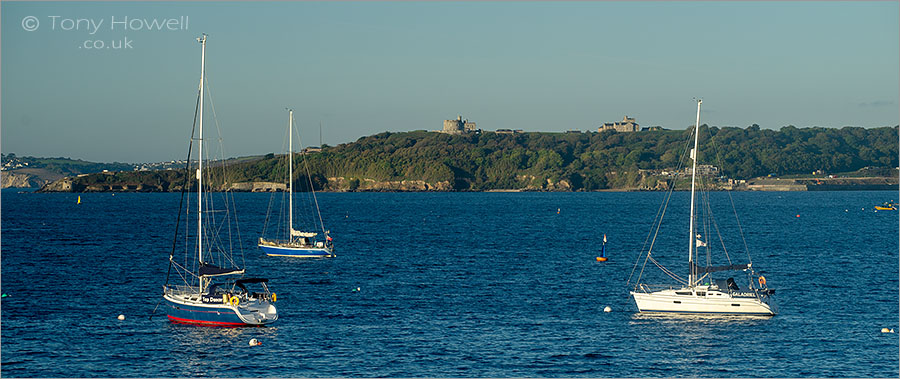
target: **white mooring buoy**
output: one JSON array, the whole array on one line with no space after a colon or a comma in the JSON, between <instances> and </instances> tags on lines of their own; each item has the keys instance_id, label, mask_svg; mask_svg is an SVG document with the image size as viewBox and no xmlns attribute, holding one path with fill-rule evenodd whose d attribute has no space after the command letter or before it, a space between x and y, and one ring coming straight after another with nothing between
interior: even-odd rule
<instances>
[{"instance_id":1,"label":"white mooring buoy","mask_svg":"<svg viewBox=\"0 0 900 379\"><path fill-rule=\"evenodd\" d=\"M249 345L252 346L256 346L261 345L261 342L258 340L254 338L249 341Z\"/></svg>"},{"instance_id":2,"label":"white mooring buoy","mask_svg":"<svg viewBox=\"0 0 900 379\"><path fill-rule=\"evenodd\" d=\"M881 331L883 333L894 333L894 330L892 329L886 328L882 328Z\"/></svg>"},{"instance_id":3,"label":"white mooring buoy","mask_svg":"<svg viewBox=\"0 0 900 379\"><path fill-rule=\"evenodd\" d=\"M612 311L611 307L607 306L602 310L605 312L610 312Z\"/></svg>"},{"instance_id":4,"label":"white mooring buoy","mask_svg":"<svg viewBox=\"0 0 900 379\"><path fill-rule=\"evenodd\" d=\"M119 314L121 315L118 315L117 319L120 320L125 320L125 316L123 314Z\"/></svg>"}]
</instances>

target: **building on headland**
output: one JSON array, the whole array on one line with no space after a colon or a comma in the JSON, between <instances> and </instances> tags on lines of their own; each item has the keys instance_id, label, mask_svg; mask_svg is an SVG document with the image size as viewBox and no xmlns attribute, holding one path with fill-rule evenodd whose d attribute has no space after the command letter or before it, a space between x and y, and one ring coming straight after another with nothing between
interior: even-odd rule
<instances>
[{"instance_id":1,"label":"building on headland","mask_svg":"<svg viewBox=\"0 0 900 379\"><path fill-rule=\"evenodd\" d=\"M465 120L460 115L457 119L453 120L444 120L443 124L443 128L440 132L448 134L463 134L476 131L476 123Z\"/></svg>"},{"instance_id":2,"label":"building on headland","mask_svg":"<svg viewBox=\"0 0 900 379\"><path fill-rule=\"evenodd\" d=\"M702 164L697 166L697 174L704 176L719 176L719 170L716 166L710 165ZM684 170L685 175L691 176L692 172L692 167L687 167Z\"/></svg>"},{"instance_id":3,"label":"building on headland","mask_svg":"<svg viewBox=\"0 0 900 379\"><path fill-rule=\"evenodd\" d=\"M501 134L516 134L523 133L523 130L519 129L514 130L510 129L498 129L497 128L496 133Z\"/></svg>"},{"instance_id":4,"label":"building on headland","mask_svg":"<svg viewBox=\"0 0 900 379\"><path fill-rule=\"evenodd\" d=\"M606 123L598 128L598 132L602 132L608 130L614 130L618 132L637 132L641 130L640 126L635 122L635 118L630 118L626 115L621 122Z\"/></svg>"}]
</instances>

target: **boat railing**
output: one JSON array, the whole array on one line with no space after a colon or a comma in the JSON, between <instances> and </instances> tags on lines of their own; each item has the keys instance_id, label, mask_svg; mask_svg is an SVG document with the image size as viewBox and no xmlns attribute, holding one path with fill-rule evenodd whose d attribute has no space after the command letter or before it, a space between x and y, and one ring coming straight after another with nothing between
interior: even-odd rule
<instances>
[{"instance_id":1,"label":"boat railing","mask_svg":"<svg viewBox=\"0 0 900 379\"><path fill-rule=\"evenodd\" d=\"M636 289L636 291L643 292L654 292L664 290L673 290L682 288L683 287L678 287L671 285L658 284L660 285L640 283Z\"/></svg>"},{"instance_id":2,"label":"boat railing","mask_svg":"<svg viewBox=\"0 0 900 379\"><path fill-rule=\"evenodd\" d=\"M188 286L182 285L175 286L168 286L165 288L165 292L170 295L174 296L195 295L199 295L197 292L195 287Z\"/></svg>"}]
</instances>

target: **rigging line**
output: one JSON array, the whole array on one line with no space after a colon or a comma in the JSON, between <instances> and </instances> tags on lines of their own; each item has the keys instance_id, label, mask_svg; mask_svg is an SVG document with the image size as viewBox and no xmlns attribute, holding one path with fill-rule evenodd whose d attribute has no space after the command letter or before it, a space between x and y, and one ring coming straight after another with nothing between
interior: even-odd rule
<instances>
[{"instance_id":1,"label":"rigging line","mask_svg":"<svg viewBox=\"0 0 900 379\"><path fill-rule=\"evenodd\" d=\"M268 236L267 232L271 216L272 207L274 203L274 198L278 191L274 190L270 196L269 203L267 208L266 217L263 230L261 236L263 237ZM283 171L282 179L287 178L287 180L283 180L286 186L284 191L280 191L282 196L281 203L282 205L281 212L278 219L283 221L284 215L285 192L289 191L288 182L293 178L288 178L287 170ZM286 139L282 138L282 146L280 151L286 151ZM289 153L285 154L286 160L290 158ZM290 131L288 131L288 139L290 136ZM273 159L275 159L275 155L273 153ZM278 162L276 158L276 164Z\"/></svg>"},{"instance_id":2,"label":"rigging line","mask_svg":"<svg viewBox=\"0 0 900 379\"><path fill-rule=\"evenodd\" d=\"M230 251L234 251L234 237L232 234L232 230L230 221L233 216L234 222L234 231L237 236L238 242L238 248L241 253L241 258L242 262L241 267L245 267L245 258L243 254L242 243L240 236L240 228L237 220L236 207L233 193L228 186L227 162L224 143L216 112L209 82L209 75L205 75L206 88L210 99L210 104L218 134L219 150L221 154L222 184L224 192L223 197L226 204L226 209L225 222L228 222L229 246ZM234 265L234 260L231 256L228 260Z\"/></svg>"},{"instance_id":3,"label":"rigging line","mask_svg":"<svg viewBox=\"0 0 900 379\"><path fill-rule=\"evenodd\" d=\"M155 313L161 303L162 300L159 300L151 313L149 317L149 320L151 320Z\"/></svg>"},{"instance_id":4,"label":"rigging line","mask_svg":"<svg viewBox=\"0 0 900 379\"><path fill-rule=\"evenodd\" d=\"M679 173L684 166L684 162L690 145L690 138L687 138L678 161L675 172L675 176L671 181L665 200L661 204L656 217L651 225L640 254L638 256L629 278L626 282L626 286L629 285L634 272L639 262L647 243L651 235L653 236L649 249L647 251L647 258L648 258L652 252L657 237L668 205L674 192L675 186ZM639 283L646 265L647 260L646 257L639 273L636 283ZM653 232L654 224L656 227L656 233Z\"/></svg>"},{"instance_id":5,"label":"rigging line","mask_svg":"<svg viewBox=\"0 0 900 379\"><path fill-rule=\"evenodd\" d=\"M717 222L715 220L714 216L710 210L709 216L712 220L712 224L720 242L722 246L724 253L729 265L731 265L732 261L728 253L726 245L723 238Z\"/></svg>"},{"instance_id":6,"label":"rigging line","mask_svg":"<svg viewBox=\"0 0 900 379\"><path fill-rule=\"evenodd\" d=\"M650 226L650 228L641 249L641 253L639 254L630 274L626 282L626 286L628 286L640 260L640 258L645 250L648 242L653 234L653 226L657 224L657 220L660 220L660 214L664 212L664 208L667 204L668 200L661 203L653 222ZM671 185L669 192L666 197L671 196ZM647 250L648 255L651 250ZM638 281L641 279L639 274Z\"/></svg>"},{"instance_id":7,"label":"rigging line","mask_svg":"<svg viewBox=\"0 0 900 379\"><path fill-rule=\"evenodd\" d=\"M676 174L674 179L667 180L668 190L664 201L661 203L656 216L650 226L647 236L641 249L641 254L639 254L627 281L626 280L626 285L630 284L631 279L643 253L647 247L647 244L652 234L654 237L653 241L655 242L656 235L653 234L654 225L657 225L657 235L660 225L656 223L658 221L661 225L662 219L661 213L664 217L665 211L673 193L677 178L677 174L683 165L683 160L690 141L687 141L682 151L681 156L678 160L679 164L676 168ZM646 259L637 280L639 282L642 275L643 269L646 264ZM653 244L652 242L647 254L649 255L652 250Z\"/></svg>"},{"instance_id":8,"label":"rigging line","mask_svg":"<svg viewBox=\"0 0 900 379\"><path fill-rule=\"evenodd\" d=\"M746 241L738 215L731 191L727 191L728 195L739 231L739 234L746 251L748 259L748 263L752 264L752 260L747 242ZM719 166L724 168L721 157L716 140L716 136L712 136L710 140L716 154L717 163Z\"/></svg>"},{"instance_id":9,"label":"rigging line","mask_svg":"<svg viewBox=\"0 0 900 379\"><path fill-rule=\"evenodd\" d=\"M648 259L653 263L665 273L677 281L682 284L686 284L688 282L687 281L675 274L670 270L663 266L657 261L653 258L652 257Z\"/></svg>"},{"instance_id":10,"label":"rigging line","mask_svg":"<svg viewBox=\"0 0 900 379\"><path fill-rule=\"evenodd\" d=\"M713 214L711 205L709 188L711 184L704 186L704 182L701 176L700 182L702 205L701 211L704 215L702 224L703 230L701 236L707 236L707 245L705 246L706 256L706 265L711 266L711 249L709 245L710 241L708 237L711 223L716 228L718 227ZM699 255L698 260L699 262Z\"/></svg>"},{"instance_id":11,"label":"rigging line","mask_svg":"<svg viewBox=\"0 0 900 379\"><path fill-rule=\"evenodd\" d=\"M315 193L314 185L313 184L308 161L306 157L307 154L301 154L303 158L305 167L306 167L307 177L312 195L313 199L314 199L316 211L319 219L323 234L327 233L326 232L322 219L319 207ZM296 132L300 146L302 147L302 142L298 129Z\"/></svg>"},{"instance_id":12,"label":"rigging line","mask_svg":"<svg viewBox=\"0 0 900 379\"><path fill-rule=\"evenodd\" d=\"M191 137L189 140L189 146L186 163L184 184L182 185L181 198L180 196L179 210L177 213L176 223L173 239L173 244L169 256L169 263L167 271L166 280L165 284L168 285L168 281L172 265L172 260L177 243L178 237L177 239L181 216L181 211L183 206L186 189L188 185L190 174L189 175L190 161L190 157L192 148L194 132L196 127L198 113L199 111L200 91L199 88L195 108L195 112L192 127Z\"/></svg>"}]
</instances>

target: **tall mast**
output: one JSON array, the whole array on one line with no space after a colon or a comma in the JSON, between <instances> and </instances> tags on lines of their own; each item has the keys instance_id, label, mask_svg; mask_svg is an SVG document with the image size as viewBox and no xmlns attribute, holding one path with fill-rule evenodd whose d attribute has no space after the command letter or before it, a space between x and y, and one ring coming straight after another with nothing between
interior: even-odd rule
<instances>
[{"instance_id":1,"label":"tall mast","mask_svg":"<svg viewBox=\"0 0 900 379\"><path fill-rule=\"evenodd\" d=\"M203 112L204 96L205 62L205 52L206 34L204 33L201 37L197 39L201 45L201 67L199 109L199 131L198 168L197 172L198 188L198 240L197 244L198 248L198 264L203 263L202 254L203 250L202 207L202 167L203 157L202 153L203 147ZM201 277L200 286L200 291L203 291L204 284Z\"/></svg>"},{"instance_id":2,"label":"tall mast","mask_svg":"<svg viewBox=\"0 0 900 379\"><path fill-rule=\"evenodd\" d=\"M292 115L293 111L289 109L289 152L288 156L289 164L289 240L293 240L293 224L292 220L293 198L293 184L292 157L293 153L292 148L293 117Z\"/></svg>"},{"instance_id":3,"label":"tall mast","mask_svg":"<svg viewBox=\"0 0 900 379\"><path fill-rule=\"evenodd\" d=\"M691 195L690 222L689 255L689 278L688 283L689 287L694 287L694 265L692 264L693 252L696 237L694 232L695 198L695 181L697 165L699 132L700 109L702 100L698 99L697 102L697 114L694 135L695 133L695 142L694 147L691 153L692 162Z\"/></svg>"}]
</instances>

